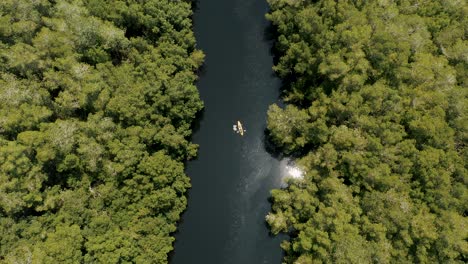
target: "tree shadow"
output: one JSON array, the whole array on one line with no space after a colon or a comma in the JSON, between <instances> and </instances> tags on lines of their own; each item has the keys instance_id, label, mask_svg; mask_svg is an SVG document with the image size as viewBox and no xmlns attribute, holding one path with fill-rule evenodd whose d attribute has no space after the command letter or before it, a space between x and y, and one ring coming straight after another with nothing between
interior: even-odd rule
<instances>
[{"instance_id":1,"label":"tree shadow","mask_svg":"<svg viewBox=\"0 0 468 264\"><path fill-rule=\"evenodd\" d=\"M279 33L278 32L277 27L267 20L267 24L263 32L263 40L270 43L270 49L269 51L273 58L273 64L275 65L279 62L279 58L281 57L278 51L277 46L278 41L277 41Z\"/></svg>"},{"instance_id":2,"label":"tree shadow","mask_svg":"<svg viewBox=\"0 0 468 264\"><path fill-rule=\"evenodd\" d=\"M199 10L199 0L189 0L190 3L191 1L192 10L194 13Z\"/></svg>"},{"instance_id":3,"label":"tree shadow","mask_svg":"<svg viewBox=\"0 0 468 264\"><path fill-rule=\"evenodd\" d=\"M269 155L279 161L283 159L285 156L282 148L278 147L273 141L272 137L269 132L267 128L265 128L262 137L264 149Z\"/></svg>"},{"instance_id":4,"label":"tree shadow","mask_svg":"<svg viewBox=\"0 0 468 264\"><path fill-rule=\"evenodd\" d=\"M198 88L198 82L201 78L205 76L207 71L207 61L206 56L203 63L195 72L195 73L198 77L198 78L195 84L197 85Z\"/></svg>"},{"instance_id":5,"label":"tree shadow","mask_svg":"<svg viewBox=\"0 0 468 264\"><path fill-rule=\"evenodd\" d=\"M190 141L192 141L193 137L193 135L197 133L200 129L200 124L204 117L205 113L205 108L203 108L197 113L193 121L191 126L192 134L190 138Z\"/></svg>"}]
</instances>

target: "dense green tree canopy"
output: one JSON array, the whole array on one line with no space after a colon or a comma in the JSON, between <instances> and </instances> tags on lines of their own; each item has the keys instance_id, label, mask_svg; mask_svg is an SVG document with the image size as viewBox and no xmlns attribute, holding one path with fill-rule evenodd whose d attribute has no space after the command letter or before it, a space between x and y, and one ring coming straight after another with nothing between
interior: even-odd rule
<instances>
[{"instance_id":1,"label":"dense green tree canopy","mask_svg":"<svg viewBox=\"0 0 468 264\"><path fill-rule=\"evenodd\" d=\"M287 188L272 191L272 212L266 217L273 233L289 232L292 240L283 242L282 247L286 252L285 263L466 263L468 256L468 222L466 216L468 209L467 175L468 105L468 43L466 39L468 27L468 7L464 1L414 0L389 1L329 0L269 0L271 11L267 16L278 30L277 49L281 57L274 70L289 83L283 94L288 105L284 110L274 104L269 110L268 125L272 140L286 152L301 156L297 162L306 172L303 180L291 181Z\"/></svg>"},{"instance_id":2,"label":"dense green tree canopy","mask_svg":"<svg viewBox=\"0 0 468 264\"><path fill-rule=\"evenodd\" d=\"M189 142L192 121L202 106L194 82L197 78L194 73L203 61L203 53L195 48L195 41L191 28L191 3L186 1L158 0L62 0L2 0L0 7L0 262L13 263L167 263L167 253L172 250L173 234L180 214L186 207L185 191L191 186L184 172L183 162L195 156L197 146Z\"/></svg>"}]
</instances>

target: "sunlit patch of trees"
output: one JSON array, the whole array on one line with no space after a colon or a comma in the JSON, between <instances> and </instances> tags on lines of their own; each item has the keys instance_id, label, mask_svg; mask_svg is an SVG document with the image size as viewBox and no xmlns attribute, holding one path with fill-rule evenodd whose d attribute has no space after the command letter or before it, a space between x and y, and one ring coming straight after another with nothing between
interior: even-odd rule
<instances>
[{"instance_id":1,"label":"sunlit patch of trees","mask_svg":"<svg viewBox=\"0 0 468 264\"><path fill-rule=\"evenodd\" d=\"M267 217L272 233L289 232L291 239L281 244L286 253L284 263L466 263L468 256L468 223L466 215L468 208L467 176L468 104L468 43L467 39L468 7L465 1L417 0L382 1L336 0L269 0L271 11L266 17L276 26L278 34L276 47L280 57L274 69L288 84L283 97L289 105L283 109L273 104L269 110L268 125L272 140L286 152L301 156L298 162L306 171L305 179L292 182L287 188L272 191L272 210Z\"/></svg>"},{"instance_id":2,"label":"sunlit patch of trees","mask_svg":"<svg viewBox=\"0 0 468 264\"><path fill-rule=\"evenodd\" d=\"M189 178L184 174L184 162L196 155L197 146L189 142L192 121L202 106L194 83L197 77L194 73L203 61L203 52L196 50L191 20L191 5L190 1L154 0L139 1L133 0L1 0L0 8L0 263L165 263L174 239L171 235L176 229L176 223L186 206L185 192L190 186Z\"/></svg>"}]
</instances>

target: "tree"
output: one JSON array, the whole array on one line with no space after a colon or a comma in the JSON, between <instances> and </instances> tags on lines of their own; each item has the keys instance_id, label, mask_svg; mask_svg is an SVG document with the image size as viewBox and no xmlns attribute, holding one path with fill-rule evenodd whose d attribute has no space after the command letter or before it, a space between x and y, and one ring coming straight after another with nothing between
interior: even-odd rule
<instances>
[{"instance_id":1,"label":"tree","mask_svg":"<svg viewBox=\"0 0 468 264\"><path fill-rule=\"evenodd\" d=\"M71 263L94 262L119 263L167 263L167 255L171 250L177 223L187 204L185 194L191 183L184 172L184 162L196 155L197 146L189 141L192 121L203 106L194 83L198 77L194 74L203 62L204 54L196 49L191 22L191 3L184 1L153 0L149 1L109 1L105 0L33 1L1 1L0 9L0 114L0 261L34 263Z\"/></svg>"},{"instance_id":2,"label":"tree","mask_svg":"<svg viewBox=\"0 0 468 264\"><path fill-rule=\"evenodd\" d=\"M266 219L273 233L289 232L291 240L282 243L286 263L415 263L449 262L463 263L467 255L466 233L458 229L467 224L466 151L466 111L461 110L465 104L466 64L459 54L467 42L462 35L462 24L466 22L465 7L454 8L453 3L435 1L422 5L412 1L292 1L270 0L271 12L266 16L276 27L278 32L276 48L280 58L274 70L287 81L284 98L288 105L283 109L275 105L271 106L268 113L268 128L272 141L287 154L294 153L305 172L304 180L290 182L285 189L272 191L272 209Z\"/></svg>"}]
</instances>

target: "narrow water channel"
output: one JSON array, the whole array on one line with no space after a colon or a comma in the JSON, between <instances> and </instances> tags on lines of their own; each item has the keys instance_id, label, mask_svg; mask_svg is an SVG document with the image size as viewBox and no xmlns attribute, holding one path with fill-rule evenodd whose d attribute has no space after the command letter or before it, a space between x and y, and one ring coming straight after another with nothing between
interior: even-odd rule
<instances>
[{"instance_id":1,"label":"narrow water channel","mask_svg":"<svg viewBox=\"0 0 468 264\"><path fill-rule=\"evenodd\" d=\"M175 250L170 262L174 264L207 263L220 264L281 263L282 252L279 246L283 237L270 237L264 219L270 208L268 200L270 190L280 186L284 164L271 156L264 148L264 130L266 126L266 113L269 105L277 101L279 97L280 80L275 77L271 69L273 61L270 51L272 43L268 40L266 32L268 24L263 15L269 10L265 0L198 0L195 6L194 25L198 46L206 55L206 62L197 85L205 105L204 113L193 139L200 147L197 160L189 162L186 173L191 177L192 185L188 199L188 208L183 217L176 237ZM233 131L233 125L237 120L241 121L247 131L243 137Z\"/></svg>"}]
</instances>

